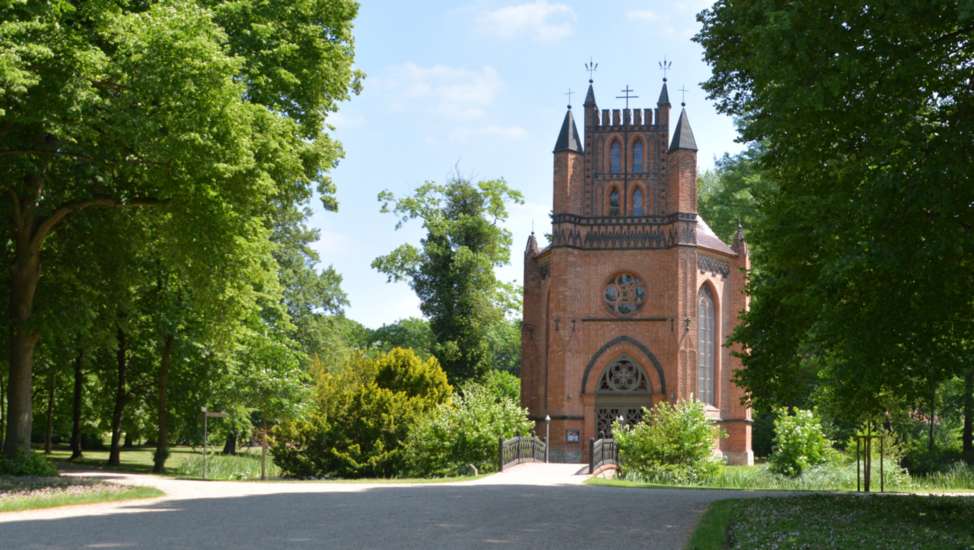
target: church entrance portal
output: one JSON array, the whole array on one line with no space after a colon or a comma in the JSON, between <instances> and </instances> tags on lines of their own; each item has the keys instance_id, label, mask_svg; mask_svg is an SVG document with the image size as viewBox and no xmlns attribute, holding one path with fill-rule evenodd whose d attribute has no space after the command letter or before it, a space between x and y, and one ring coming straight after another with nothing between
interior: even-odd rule
<instances>
[{"instance_id":1,"label":"church entrance portal","mask_svg":"<svg viewBox=\"0 0 974 550\"><path fill-rule=\"evenodd\" d=\"M651 407L651 390L649 380L641 366L628 357L620 357L604 371L597 387L596 398L596 428L595 433L597 438L610 438L612 434L612 423L621 417L623 425L630 425L641 421L643 417L642 407Z\"/></svg>"}]
</instances>

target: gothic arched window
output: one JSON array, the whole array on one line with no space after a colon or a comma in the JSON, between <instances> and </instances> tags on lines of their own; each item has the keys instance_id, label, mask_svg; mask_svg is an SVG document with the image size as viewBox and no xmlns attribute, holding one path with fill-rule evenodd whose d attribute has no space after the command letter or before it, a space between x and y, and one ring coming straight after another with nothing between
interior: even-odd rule
<instances>
[{"instance_id":1,"label":"gothic arched window","mask_svg":"<svg viewBox=\"0 0 974 550\"><path fill-rule=\"evenodd\" d=\"M614 141L611 146L610 151L610 169L611 173L616 174L621 172L621 147L619 141Z\"/></svg>"},{"instance_id":2,"label":"gothic arched window","mask_svg":"<svg viewBox=\"0 0 974 550\"><path fill-rule=\"evenodd\" d=\"M614 188L610 191L609 198L609 216L620 216L620 195L618 189Z\"/></svg>"},{"instance_id":3,"label":"gothic arched window","mask_svg":"<svg viewBox=\"0 0 974 550\"><path fill-rule=\"evenodd\" d=\"M704 286L699 293L698 306L698 366L697 383L698 399L704 403L716 406L715 397L715 338L716 326L714 298L709 288Z\"/></svg>"},{"instance_id":4,"label":"gothic arched window","mask_svg":"<svg viewBox=\"0 0 974 550\"><path fill-rule=\"evenodd\" d=\"M633 216L643 216L645 212L643 201L643 193L641 189L637 188L633 194Z\"/></svg>"},{"instance_id":5,"label":"gothic arched window","mask_svg":"<svg viewBox=\"0 0 974 550\"><path fill-rule=\"evenodd\" d=\"M633 148L633 164L632 173L641 173L643 170L643 145L642 141L636 141Z\"/></svg>"}]
</instances>

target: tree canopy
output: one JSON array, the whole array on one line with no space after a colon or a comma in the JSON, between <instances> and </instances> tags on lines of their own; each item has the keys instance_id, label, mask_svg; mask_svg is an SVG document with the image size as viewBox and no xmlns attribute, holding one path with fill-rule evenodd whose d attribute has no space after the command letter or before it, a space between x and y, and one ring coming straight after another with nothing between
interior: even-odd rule
<instances>
[{"instance_id":1,"label":"tree canopy","mask_svg":"<svg viewBox=\"0 0 974 550\"><path fill-rule=\"evenodd\" d=\"M974 142L974 3L969 1L838 3L791 3L721 0L698 16L704 27L696 37L714 74L704 85L720 111L738 118L743 140L762 144L761 168L777 185L758 201L759 214L749 236L762 247L762 266L749 283L753 306L733 338L748 350L738 380L756 402L795 404L818 392L851 418L877 417L895 401L928 396L932 386L971 367L974 331L974 160L966 153Z\"/></svg>"}]
</instances>

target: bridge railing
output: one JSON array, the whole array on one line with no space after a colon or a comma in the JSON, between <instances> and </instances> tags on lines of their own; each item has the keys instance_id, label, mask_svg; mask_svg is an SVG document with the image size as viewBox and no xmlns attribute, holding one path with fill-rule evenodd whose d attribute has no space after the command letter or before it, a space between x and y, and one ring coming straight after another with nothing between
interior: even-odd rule
<instances>
[{"instance_id":1,"label":"bridge railing","mask_svg":"<svg viewBox=\"0 0 974 550\"><path fill-rule=\"evenodd\" d=\"M498 442L499 450L499 461L500 471L503 471L506 467L517 464L528 462L545 462L546 443L542 440L535 436L517 436L507 439L499 438Z\"/></svg>"},{"instance_id":2,"label":"bridge railing","mask_svg":"<svg viewBox=\"0 0 974 550\"><path fill-rule=\"evenodd\" d=\"M602 469L619 469L618 443L611 439L606 438L595 440L597 439L591 438L589 448L589 474L593 474Z\"/></svg>"}]
</instances>

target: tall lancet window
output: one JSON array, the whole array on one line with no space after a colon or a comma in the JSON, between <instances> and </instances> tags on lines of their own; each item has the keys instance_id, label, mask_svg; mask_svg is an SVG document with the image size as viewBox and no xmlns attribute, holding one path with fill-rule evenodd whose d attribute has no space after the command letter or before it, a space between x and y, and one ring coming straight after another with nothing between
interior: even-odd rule
<instances>
[{"instance_id":1,"label":"tall lancet window","mask_svg":"<svg viewBox=\"0 0 974 550\"><path fill-rule=\"evenodd\" d=\"M643 193L641 189L637 188L633 194L633 216L644 216Z\"/></svg>"},{"instance_id":2,"label":"tall lancet window","mask_svg":"<svg viewBox=\"0 0 974 550\"><path fill-rule=\"evenodd\" d=\"M619 141L614 141L611 146L610 151L610 169L611 173L616 174L621 172L621 147Z\"/></svg>"},{"instance_id":3,"label":"tall lancet window","mask_svg":"<svg viewBox=\"0 0 974 550\"><path fill-rule=\"evenodd\" d=\"M636 141L633 148L633 164L632 173L639 173L643 172L643 145L642 141Z\"/></svg>"},{"instance_id":4,"label":"tall lancet window","mask_svg":"<svg viewBox=\"0 0 974 550\"><path fill-rule=\"evenodd\" d=\"M618 189L614 188L610 191L609 200L609 216L620 216L620 197Z\"/></svg>"},{"instance_id":5,"label":"tall lancet window","mask_svg":"<svg viewBox=\"0 0 974 550\"><path fill-rule=\"evenodd\" d=\"M715 397L715 338L716 326L714 298L709 288L704 286L699 293L698 308L698 366L697 385L698 399L704 403L716 406Z\"/></svg>"}]
</instances>

